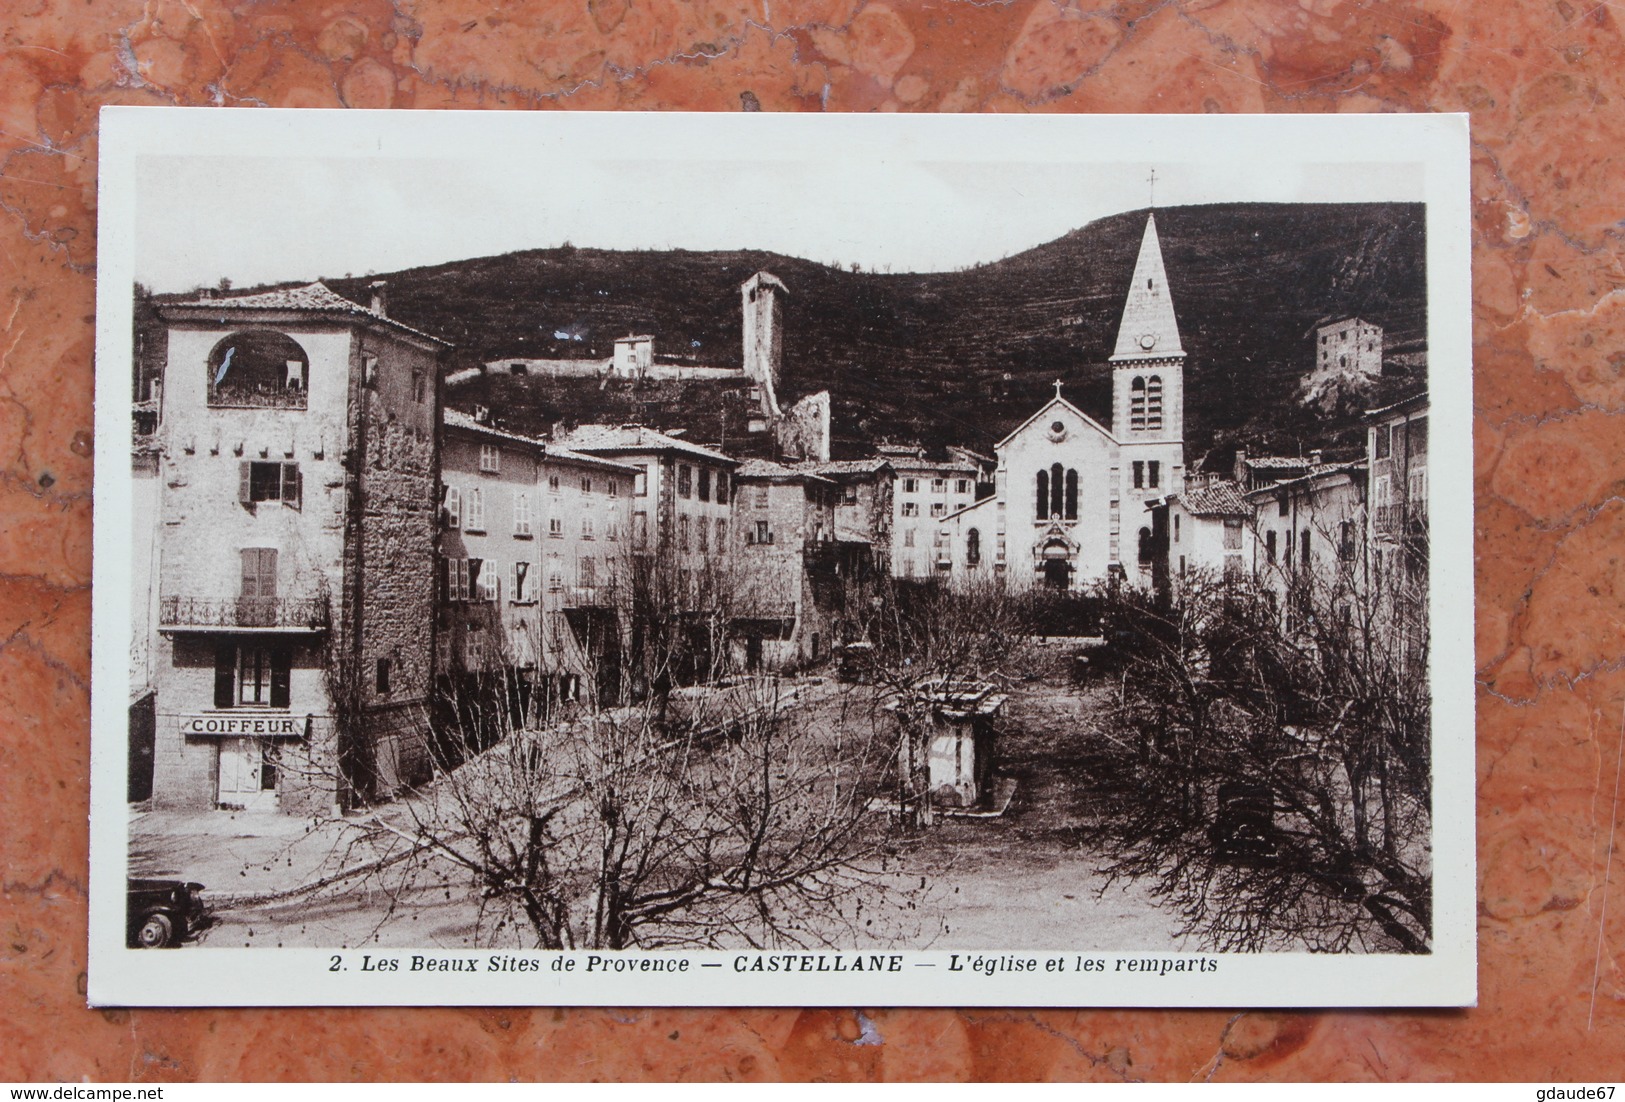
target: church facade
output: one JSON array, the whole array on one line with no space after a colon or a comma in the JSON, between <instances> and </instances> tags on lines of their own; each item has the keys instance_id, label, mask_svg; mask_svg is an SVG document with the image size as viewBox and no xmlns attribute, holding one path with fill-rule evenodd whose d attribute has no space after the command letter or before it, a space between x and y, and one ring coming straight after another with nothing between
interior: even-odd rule
<instances>
[{"instance_id":1,"label":"church facade","mask_svg":"<svg viewBox=\"0 0 1625 1102\"><path fill-rule=\"evenodd\" d=\"M995 494L946 517L934 536L936 568L961 581L1076 589L1115 577L1136 584L1149 584L1156 544L1146 503L1182 490L1184 480L1183 351L1153 216L1148 218L1110 362L1113 378L1111 426L1102 425L1065 398L1057 381L1055 396L996 445Z\"/></svg>"}]
</instances>

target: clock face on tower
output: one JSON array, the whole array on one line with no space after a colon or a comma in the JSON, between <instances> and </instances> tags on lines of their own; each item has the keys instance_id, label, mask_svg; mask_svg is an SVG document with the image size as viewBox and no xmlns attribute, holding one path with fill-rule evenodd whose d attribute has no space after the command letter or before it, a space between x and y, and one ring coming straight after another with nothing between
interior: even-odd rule
<instances>
[{"instance_id":1,"label":"clock face on tower","mask_svg":"<svg viewBox=\"0 0 1625 1102\"><path fill-rule=\"evenodd\" d=\"M1157 340L1156 335L1151 333L1141 334L1139 338L1140 347L1144 350L1149 351L1155 347Z\"/></svg>"}]
</instances>

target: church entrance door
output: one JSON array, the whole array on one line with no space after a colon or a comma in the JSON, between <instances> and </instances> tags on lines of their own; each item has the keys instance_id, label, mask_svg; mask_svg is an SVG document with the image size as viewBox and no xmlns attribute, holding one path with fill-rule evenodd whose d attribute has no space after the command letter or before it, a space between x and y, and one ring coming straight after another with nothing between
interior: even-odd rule
<instances>
[{"instance_id":1,"label":"church entrance door","mask_svg":"<svg viewBox=\"0 0 1625 1102\"><path fill-rule=\"evenodd\" d=\"M1064 544L1056 541L1047 545L1043 550L1042 565L1044 584L1048 587L1064 590L1070 588L1071 565L1067 560L1067 549Z\"/></svg>"}]
</instances>

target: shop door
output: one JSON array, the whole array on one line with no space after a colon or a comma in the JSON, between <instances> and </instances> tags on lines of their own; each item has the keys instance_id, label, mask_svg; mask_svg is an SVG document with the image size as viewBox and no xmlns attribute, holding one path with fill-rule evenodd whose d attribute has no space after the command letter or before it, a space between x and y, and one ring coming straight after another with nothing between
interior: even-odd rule
<instances>
[{"instance_id":1,"label":"shop door","mask_svg":"<svg viewBox=\"0 0 1625 1102\"><path fill-rule=\"evenodd\" d=\"M221 740L219 755L219 777L217 802L223 808L253 811L276 811L275 770L264 759L266 744L263 740L246 738L227 738Z\"/></svg>"}]
</instances>

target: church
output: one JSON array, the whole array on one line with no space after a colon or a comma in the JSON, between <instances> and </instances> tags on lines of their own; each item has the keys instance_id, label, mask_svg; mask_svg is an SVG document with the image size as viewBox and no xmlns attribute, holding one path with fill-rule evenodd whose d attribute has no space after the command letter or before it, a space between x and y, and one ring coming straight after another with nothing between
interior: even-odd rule
<instances>
[{"instance_id":1,"label":"church","mask_svg":"<svg viewBox=\"0 0 1625 1102\"><path fill-rule=\"evenodd\" d=\"M1180 492L1184 483L1183 367L1185 359L1153 215L1148 218L1110 361L1113 383L1110 427L1102 425L1065 398L1058 380L1054 397L996 444L995 494L948 515L933 539L936 570L963 582L1078 589L1109 578L1149 585L1155 543L1146 502Z\"/></svg>"}]
</instances>

